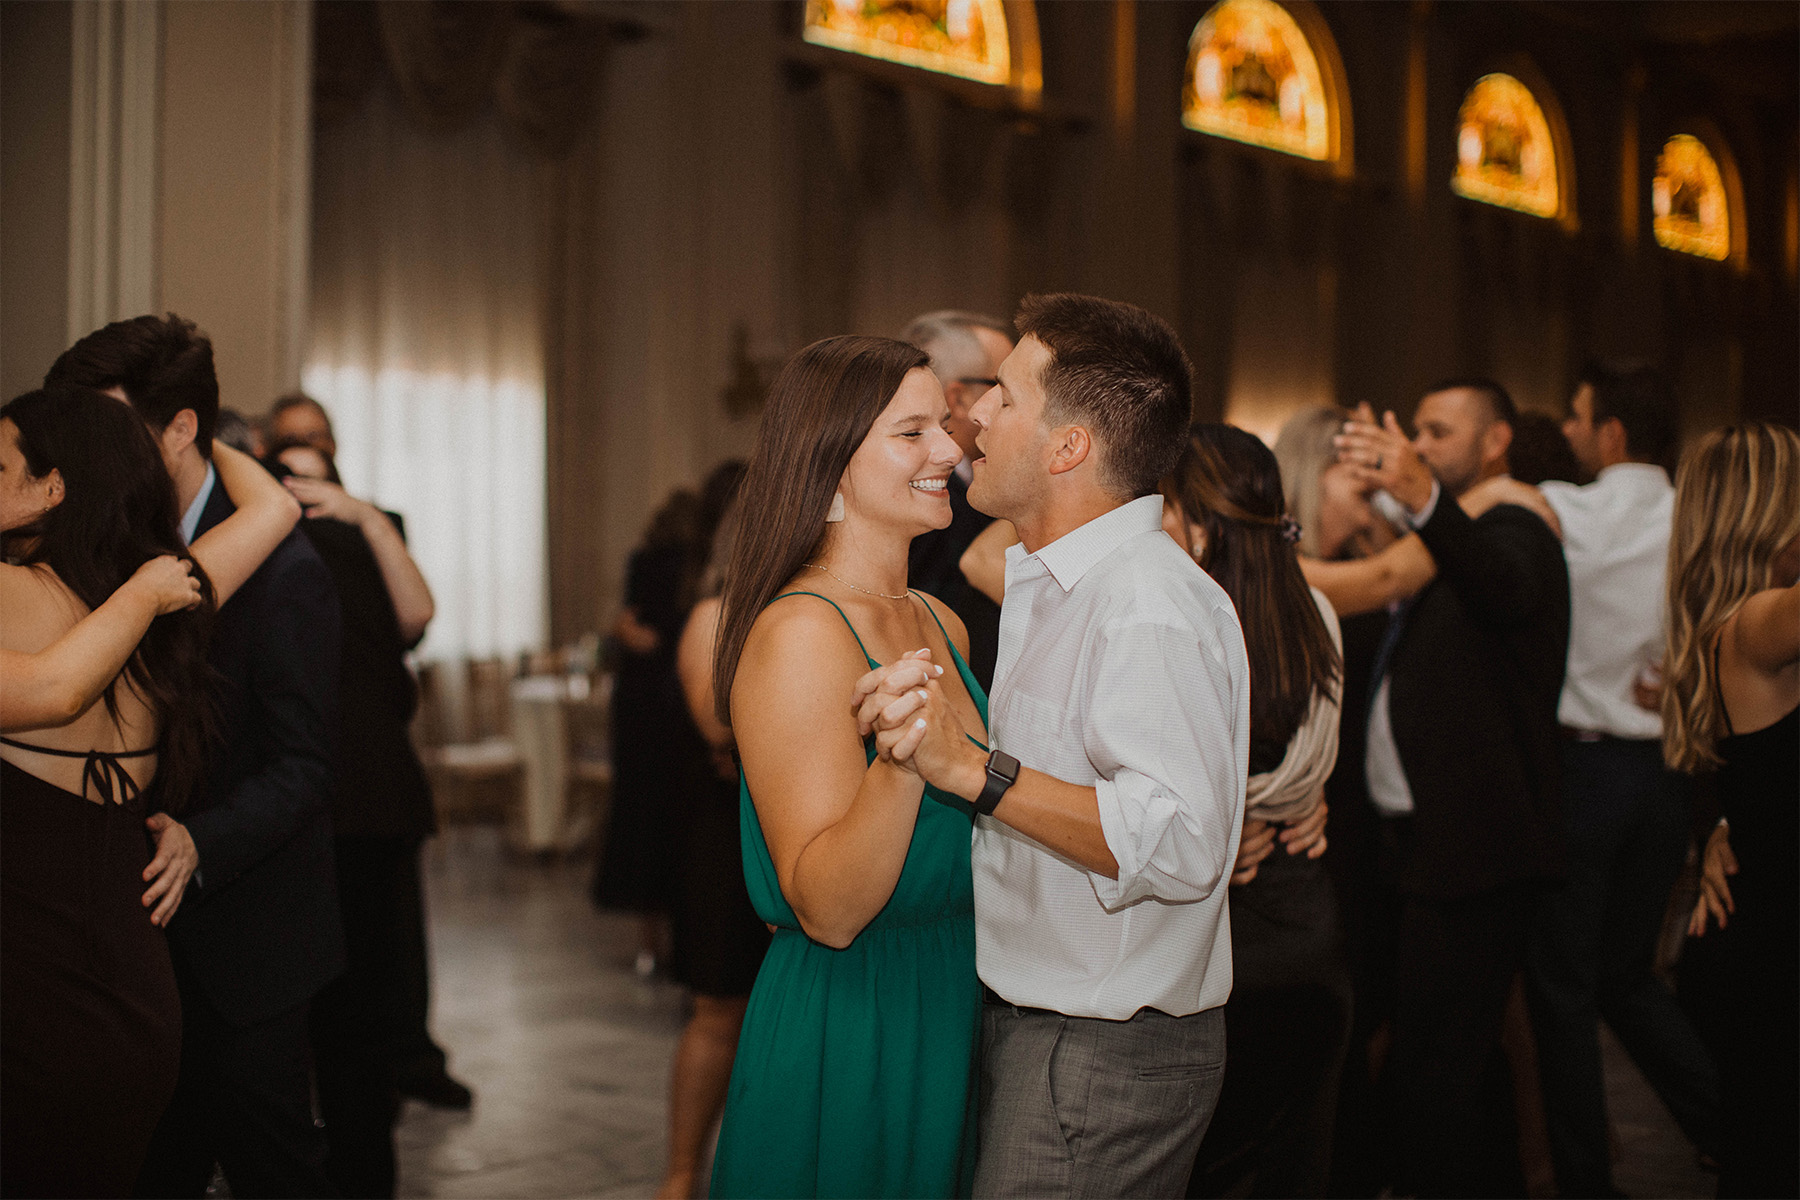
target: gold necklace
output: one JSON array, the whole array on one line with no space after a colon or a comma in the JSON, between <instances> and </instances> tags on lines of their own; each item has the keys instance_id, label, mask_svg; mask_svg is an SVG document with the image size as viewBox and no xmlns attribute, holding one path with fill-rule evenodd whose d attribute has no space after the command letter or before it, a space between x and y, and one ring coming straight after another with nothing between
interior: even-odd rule
<instances>
[{"instance_id":1,"label":"gold necklace","mask_svg":"<svg viewBox=\"0 0 1800 1200\"><path fill-rule=\"evenodd\" d=\"M834 572L820 564L808 562L803 565L823 571L842 584L858 592L891 600L905 600L909 598L909 593L894 595L860 587L839 576Z\"/></svg>"}]
</instances>

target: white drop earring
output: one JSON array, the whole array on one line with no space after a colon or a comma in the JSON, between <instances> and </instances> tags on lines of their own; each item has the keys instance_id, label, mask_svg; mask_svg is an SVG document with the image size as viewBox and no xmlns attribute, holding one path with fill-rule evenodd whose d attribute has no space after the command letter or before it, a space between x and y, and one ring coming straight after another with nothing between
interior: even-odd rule
<instances>
[{"instance_id":1,"label":"white drop earring","mask_svg":"<svg viewBox=\"0 0 1800 1200\"><path fill-rule=\"evenodd\" d=\"M841 492L835 493L833 499L825 519L829 523L842 522L845 518L845 504Z\"/></svg>"}]
</instances>

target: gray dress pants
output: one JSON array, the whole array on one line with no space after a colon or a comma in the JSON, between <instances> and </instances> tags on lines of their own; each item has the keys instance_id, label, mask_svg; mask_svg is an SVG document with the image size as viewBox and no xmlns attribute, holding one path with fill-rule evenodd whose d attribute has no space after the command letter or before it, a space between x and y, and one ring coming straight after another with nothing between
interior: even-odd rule
<instances>
[{"instance_id":1,"label":"gray dress pants","mask_svg":"<svg viewBox=\"0 0 1800 1200\"><path fill-rule=\"evenodd\" d=\"M1004 1005L985 1006L977 1167L973 1193L979 1197L1180 1197L1218 1097L1225 1066L1225 1027L1222 1007L1178 1018L1147 1008L1125 1021L1080 1018Z\"/></svg>"}]
</instances>

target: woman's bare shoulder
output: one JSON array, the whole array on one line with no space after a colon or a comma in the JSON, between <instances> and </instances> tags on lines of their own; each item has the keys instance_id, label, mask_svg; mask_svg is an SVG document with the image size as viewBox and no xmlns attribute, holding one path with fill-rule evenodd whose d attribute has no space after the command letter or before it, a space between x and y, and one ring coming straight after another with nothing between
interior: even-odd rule
<instances>
[{"instance_id":1,"label":"woman's bare shoulder","mask_svg":"<svg viewBox=\"0 0 1800 1200\"><path fill-rule=\"evenodd\" d=\"M840 726L854 748L858 741L850 702L854 685L868 670L867 660L845 620L822 599L785 599L765 609L752 627L740 657L731 692L732 726L750 758L769 736L781 741L818 741L821 734Z\"/></svg>"},{"instance_id":2,"label":"woman's bare shoulder","mask_svg":"<svg viewBox=\"0 0 1800 1200\"><path fill-rule=\"evenodd\" d=\"M0 623L0 644L7 648L34 652L58 637L88 613L86 608L48 566L0 564L0 608L6 616Z\"/></svg>"},{"instance_id":3,"label":"woman's bare shoulder","mask_svg":"<svg viewBox=\"0 0 1800 1200\"><path fill-rule=\"evenodd\" d=\"M771 603L758 615L747 636L740 661L739 676L759 677L764 669L809 675L824 673L836 676L848 671L854 678L867 669L858 640L847 620L828 600L810 595L786 594Z\"/></svg>"}]
</instances>

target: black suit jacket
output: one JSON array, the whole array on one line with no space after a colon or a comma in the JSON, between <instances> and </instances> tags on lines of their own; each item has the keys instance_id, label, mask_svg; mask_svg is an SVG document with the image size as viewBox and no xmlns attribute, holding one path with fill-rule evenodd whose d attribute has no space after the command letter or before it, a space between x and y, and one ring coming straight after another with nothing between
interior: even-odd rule
<instances>
[{"instance_id":1,"label":"black suit jacket","mask_svg":"<svg viewBox=\"0 0 1800 1200\"><path fill-rule=\"evenodd\" d=\"M290 534L219 612L208 658L217 673L218 736L205 782L183 818L199 852L199 873L168 931L184 994L196 988L226 1021L246 1026L296 1007L342 970L346 959L335 882L329 809L336 735L340 625L337 593L322 561L299 530ZM197 527L201 533L235 510L222 486L215 486Z\"/></svg>"},{"instance_id":2,"label":"black suit jacket","mask_svg":"<svg viewBox=\"0 0 1800 1200\"><path fill-rule=\"evenodd\" d=\"M380 566L359 527L327 518L307 518L299 525L330 572L339 599L342 632L339 677L342 724L332 802L332 827L337 838L423 838L436 830L430 787L410 737L409 724L417 705L417 685L404 659L407 650ZM403 524L396 514L386 514L403 536Z\"/></svg>"},{"instance_id":3,"label":"black suit jacket","mask_svg":"<svg viewBox=\"0 0 1800 1200\"><path fill-rule=\"evenodd\" d=\"M1414 849L1399 885L1409 893L1443 900L1471 896L1509 883L1560 874L1560 753L1557 714L1569 632L1569 582L1560 543L1541 519L1522 507L1501 505L1472 521L1446 493L1419 532L1437 564L1438 575L1413 604L1389 667L1389 707L1394 739L1415 802Z\"/></svg>"},{"instance_id":4,"label":"black suit jacket","mask_svg":"<svg viewBox=\"0 0 1800 1200\"><path fill-rule=\"evenodd\" d=\"M913 540L909 554L909 586L941 600L964 621L970 638L969 666L985 690L990 690L997 652L1000 609L988 597L969 584L959 565L962 554L993 519L972 508L967 499L967 485L953 473L947 485L953 518L948 528L926 532Z\"/></svg>"}]
</instances>

